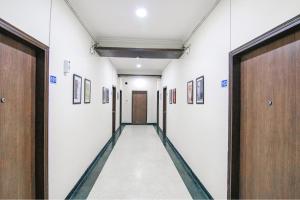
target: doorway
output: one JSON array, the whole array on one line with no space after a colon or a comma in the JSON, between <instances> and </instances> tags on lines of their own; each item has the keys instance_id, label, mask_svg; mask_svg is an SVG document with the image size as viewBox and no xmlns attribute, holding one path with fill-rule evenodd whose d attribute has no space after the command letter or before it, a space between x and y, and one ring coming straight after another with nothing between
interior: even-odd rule
<instances>
[{"instance_id":1,"label":"doorway","mask_svg":"<svg viewBox=\"0 0 300 200\"><path fill-rule=\"evenodd\" d=\"M167 126L166 122L167 124L166 119L167 121L167 87L164 87L163 90L163 132L166 136L167 128L166 126Z\"/></svg>"},{"instance_id":2,"label":"doorway","mask_svg":"<svg viewBox=\"0 0 300 200\"><path fill-rule=\"evenodd\" d=\"M116 88L114 85L112 88L112 134L114 134L116 129Z\"/></svg>"},{"instance_id":3,"label":"doorway","mask_svg":"<svg viewBox=\"0 0 300 200\"><path fill-rule=\"evenodd\" d=\"M147 91L132 91L132 123L138 125L147 124Z\"/></svg>"},{"instance_id":4,"label":"doorway","mask_svg":"<svg viewBox=\"0 0 300 200\"><path fill-rule=\"evenodd\" d=\"M300 162L298 152L300 152L299 145L300 125L300 105L296 102L300 102L300 43L299 18L296 26L284 24L275 29L251 42L237 51L231 53L231 63L230 112L229 153L228 198L262 199L296 199L300 198L300 189L299 180L300 176L299 163ZM287 31L286 27L293 27Z\"/></svg>"},{"instance_id":5,"label":"doorway","mask_svg":"<svg viewBox=\"0 0 300 200\"><path fill-rule=\"evenodd\" d=\"M157 127L159 127L159 89L157 92Z\"/></svg>"},{"instance_id":6,"label":"doorway","mask_svg":"<svg viewBox=\"0 0 300 200\"><path fill-rule=\"evenodd\" d=\"M122 124L122 100L123 96L122 98L123 94L121 89L120 91L120 125L119 126L123 125Z\"/></svg>"},{"instance_id":7,"label":"doorway","mask_svg":"<svg viewBox=\"0 0 300 200\"><path fill-rule=\"evenodd\" d=\"M0 118L0 158L1 162L0 169L0 199L28 199L37 198L41 199L48 198L48 148L47 144L48 136L48 118L48 47L4 21L0 18Z\"/></svg>"}]
</instances>

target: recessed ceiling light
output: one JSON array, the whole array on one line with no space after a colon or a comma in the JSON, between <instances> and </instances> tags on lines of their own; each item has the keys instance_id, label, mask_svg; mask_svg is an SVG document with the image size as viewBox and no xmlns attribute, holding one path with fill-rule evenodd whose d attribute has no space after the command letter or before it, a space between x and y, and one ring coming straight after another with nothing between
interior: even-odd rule
<instances>
[{"instance_id":1,"label":"recessed ceiling light","mask_svg":"<svg viewBox=\"0 0 300 200\"><path fill-rule=\"evenodd\" d=\"M137 64L136 66L137 68L141 68L143 66L141 64Z\"/></svg>"},{"instance_id":2,"label":"recessed ceiling light","mask_svg":"<svg viewBox=\"0 0 300 200\"><path fill-rule=\"evenodd\" d=\"M147 10L144 8L138 8L136 11L136 15L141 18L143 18L147 16Z\"/></svg>"}]
</instances>

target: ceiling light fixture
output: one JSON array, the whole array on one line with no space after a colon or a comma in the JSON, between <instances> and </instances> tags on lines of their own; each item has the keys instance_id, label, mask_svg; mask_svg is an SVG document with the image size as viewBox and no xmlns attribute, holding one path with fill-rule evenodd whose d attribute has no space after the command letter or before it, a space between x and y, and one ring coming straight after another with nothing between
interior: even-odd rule
<instances>
[{"instance_id":1,"label":"ceiling light fixture","mask_svg":"<svg viewBox=\"0 0 300 200\"><path fill-rule=\"evenodd\" d=\"M136 15L141 18L143 18L147 16L147 10L144 8L138 8L136 11Z\"/></svg>"},{"instance_id":2,"label":"ceiling light fixture","mask_svg":"<svg viewBox=\"0 0 300 200\"><path fill-rule=\"evenodd\" d=\"M141 64L137 64L136 66L137 68L141 68L143 66Z\"/></svg>"}]
</instances>

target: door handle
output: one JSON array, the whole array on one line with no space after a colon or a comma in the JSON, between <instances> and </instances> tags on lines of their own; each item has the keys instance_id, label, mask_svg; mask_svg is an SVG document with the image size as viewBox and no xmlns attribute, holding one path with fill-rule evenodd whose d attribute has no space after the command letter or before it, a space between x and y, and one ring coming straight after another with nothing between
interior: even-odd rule
<instances>
[{"instance_id":1,"label":"door handle","mask_svg":"<svg viewBox=\"0 0 300 200\"><path fill-rule=\"evenodd\" d=\"M3 96L0 100L1 103L5 103L6 101L6 100Z\"/></svg>"}]
</instances>

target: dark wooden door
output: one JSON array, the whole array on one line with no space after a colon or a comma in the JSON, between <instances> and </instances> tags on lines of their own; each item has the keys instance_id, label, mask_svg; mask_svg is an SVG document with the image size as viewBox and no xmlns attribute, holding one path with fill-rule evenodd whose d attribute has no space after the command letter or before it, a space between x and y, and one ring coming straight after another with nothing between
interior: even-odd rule
<instances>
[{"instance_id":1,"label":"dark wooden door","mask_svg":"<svg viewBox=\"0 0 300 200\"><path fill-rule=\"evenodd\" d=\"M132 123L135 124L146 124L147 122L147 91L133 91L132 94Z\"/></svg>"},{"instance_id":2,"label":"dark wooden door","mask_svg":"<svg viewBox=\"0 0 300 200\"><path fill-rule=\"evenodd\" d=\"M166 119L167 121L167 88L163 88L163 133L166 134L167 129L166 125L167 125Z\"/></svg>"},{"instance_id":3,"label":"dark wooden door","mask_svg":"<svg viewBox=\"0 0 300 200\"><path fill-rule=\"evenodd\" d=\"M121 127L122 121L122 90L120 90L120 123L119 121L120 125Z\"/></svg>"},{"instance_id":4,"label":"dark wooden door","mask_svg":"<svg viewBox=\"0 0 300 200\"><path fill-rule=\"evenodd\" d=\"M300 121L299 115L300 109L299 99L300 93L299 57L300 53L299 33L289 35L261 48L249 53L242 57L241 66L241 118L240 141L240 198L252 198L259 199L263 198L272 199L279 199L300 198L299 193L300 190L299 185L300 168L299 157L299 139L300 131L299 127Z\"/></svg>"},{"instance_id":5,"label":"dark wooden door","mask_svg":"<svg viewBox=\"0 0 300 200\"><path fill-rule=\"evenodd\" d=\"M112 131L113 135L115 133L116 125L116 87L112 87Z\"/></svg>"},{"instance_id":6,"label":"dark wooden door","mask_svg":"<svg viewBox=\"0 0 300 200\"><path fill-rule=\"evenodd\" d=\"M2 99L0 103L0 199L12 198L15 199L20 198L24 199L35 198L35 93L36 71L36 56L34 50L0 33L0 98Z\"/></svg>"},{"instance_id":7,"label":"dark wooden door","mask_svg":"<svg viewBox=\"0 0 300 200\"><path fill-rule=\"evenodd\" d=\"M159 126L159 91L157 91L157 126Z\"/></svg>"}]
</instances>

